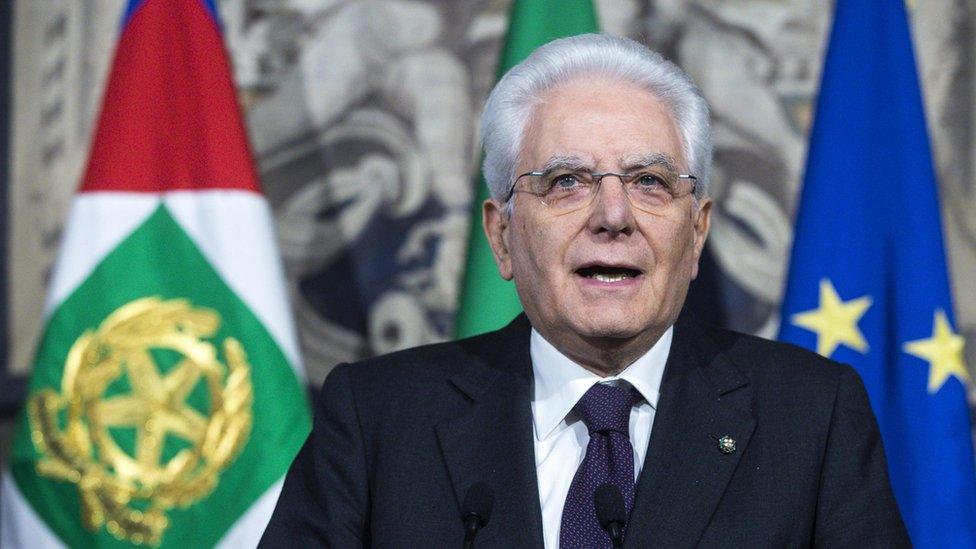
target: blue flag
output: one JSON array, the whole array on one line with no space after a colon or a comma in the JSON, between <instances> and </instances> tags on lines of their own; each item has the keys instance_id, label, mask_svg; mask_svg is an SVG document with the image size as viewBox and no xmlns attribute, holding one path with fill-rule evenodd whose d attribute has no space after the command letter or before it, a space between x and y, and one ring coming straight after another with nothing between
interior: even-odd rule
<instances>
[{"instance_id":1,"label":"blue flag","mask_svg":"<svg viewBox=\"0 0 976 549\"><path fill-rule=\"evenodd\" d=\"M945 258L936 185L908 23L903 0L872 2L838 0L810 144L805 182L799 206L788 284L783 306L781 338L855 367L864 381L882 432L893 489L912 539L917 547L976 547L976 476L965 386L969 381L963 360L963 341L955 325Z\"/></svg>"}]
</instances>

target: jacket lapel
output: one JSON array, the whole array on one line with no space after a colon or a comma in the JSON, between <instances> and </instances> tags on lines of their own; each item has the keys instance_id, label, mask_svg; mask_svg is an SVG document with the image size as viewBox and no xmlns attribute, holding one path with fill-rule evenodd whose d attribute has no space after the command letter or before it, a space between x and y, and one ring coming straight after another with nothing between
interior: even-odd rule
<instances>
[{"instance_id":1,"label":"jacket lapel","mask_svg":"<svg viewBox=\"0 0 976 549\"><path fill-rule=\"evenodd\" d=\"M437 436L459 505L463 502L468 488L478 482L485 482L492 488L494 499L493 511L488 523L478 537L485 545L539 547L543 544L541 512L537 485L530 401L532 378L529 350L529 324L522 316L499 333L499 340L482 348L472 350L472 362L450 381L472 401L469 412L436 426Z\"/></svg>"},{"instance_id":2,"label":"jacket lapel","mask_svg":"<svg viewBox=\"0 0 976 549\"><path fill-rule=\"evenodd\" d=\"M627 532L627 546L693 546L701 536L722 496L754 430L755 421L751 412L752 393L747 380L699 327L684 316L675 326L675 337L669 357L648 450L637 487L634 506ZM728 436L734 441L735 449L729 454L720 450L719 439Z\"/></svg>"}]
</instances>

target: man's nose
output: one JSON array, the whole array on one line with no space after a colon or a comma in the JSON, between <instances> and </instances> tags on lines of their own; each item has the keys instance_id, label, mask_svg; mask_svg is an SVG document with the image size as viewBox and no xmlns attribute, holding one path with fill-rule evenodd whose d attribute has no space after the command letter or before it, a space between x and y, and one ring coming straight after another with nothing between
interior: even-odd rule
<instances>
[{"instance_id":1,"label":"man's nose","mask_svg":"<svg viewBox=\"0 0 976 549\"><path fill-rule=\"evenodd\" d=\"M625 234L629 235L635 230L636 222L634 211L623 182L620 177L613 174L607 174L602 179L596 191L591 208L589 220L589 227L594 233Z\"/></svg>"}]
</instances>

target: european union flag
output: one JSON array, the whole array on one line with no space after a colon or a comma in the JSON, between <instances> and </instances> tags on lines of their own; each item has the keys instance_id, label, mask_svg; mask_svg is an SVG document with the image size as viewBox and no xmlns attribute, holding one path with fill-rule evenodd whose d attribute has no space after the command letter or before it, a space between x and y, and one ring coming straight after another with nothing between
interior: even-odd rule
<instances>
[{"instance_id":1,"label":"european union flag","mask_svg":"<svg viewBox=\"0 0 976 549\"><path fill-rule=\"evenodd\" d=\"M976 476L965 386L969 379L963 361L963 339L956 331L944 252L938 197L911 40L903 0L871 2L838 0L812 135L783 310L781 339L817 350L820 354L855 366L865 383L882 432L893 488L913 542L920 547L976 547Z\"/></svg>"}]
</instances>

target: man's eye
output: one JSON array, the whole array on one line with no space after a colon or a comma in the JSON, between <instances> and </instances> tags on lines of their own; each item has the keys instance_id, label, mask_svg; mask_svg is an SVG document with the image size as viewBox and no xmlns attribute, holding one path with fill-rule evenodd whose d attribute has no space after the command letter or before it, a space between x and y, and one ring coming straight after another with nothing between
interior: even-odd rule
<instances>
[{"instance_id":1,"label":"man's eye","mask_svg":"<svg viewBox=\"0 0 976 549\"><path fill-rule=\"evenodd\" d=\"M572 189L581 184L580 178L574 174L562 174L556 176L552 179L550 187L559 190Z\"/></svg>"},{"instance_id":2,"label":"man's eye","mask_svg":"<svg viewBox=\"0 0 976 549\"><path fill-rule=\"evenodd\" d=\"M668 186L664 179L654 174L648 173L643 174L636 175L635 181L637 186L643 188L656 188L667 189Z\"/></svg>"}]
</instances>

